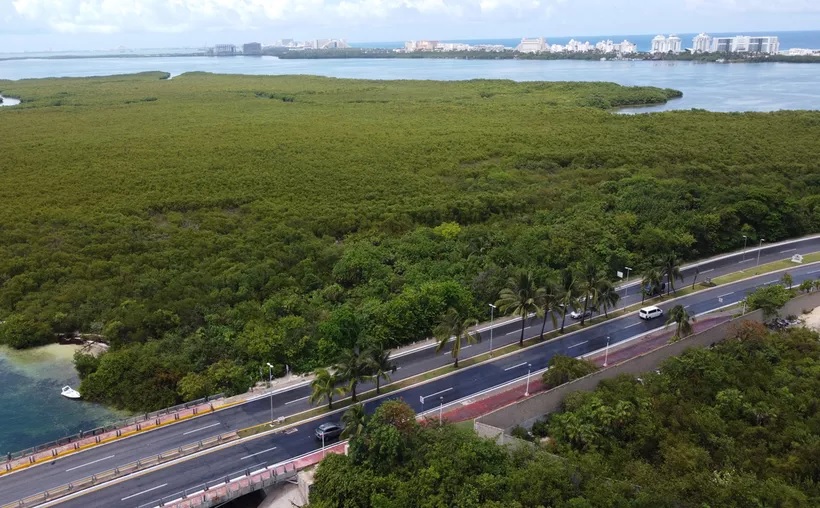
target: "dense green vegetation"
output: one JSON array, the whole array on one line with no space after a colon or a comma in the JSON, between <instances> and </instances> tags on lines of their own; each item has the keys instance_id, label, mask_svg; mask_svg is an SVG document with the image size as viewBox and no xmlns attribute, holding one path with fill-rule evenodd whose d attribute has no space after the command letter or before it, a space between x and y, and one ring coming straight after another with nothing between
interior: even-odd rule
<instances>
[{"instance_id":1,"label":"dense green vegetation","mask_svg":"<svg viewBox=\"0 0 820 508\"><path fill-rule=\"evenodd\" d=\"M55 333L87 332L105 335L113 348L98 361L81 360L84 396L132 409L156 408L211 391L238 391L267 376L266 362L301 373L336 362L343 351L375 344L390 347L427 337L450 306L466 317L484 319L509 278L526 269L538 280L560 280L559 271L584 259L610 276L627 264L641 274L657 254L689 259L743 246L742 234L771 241L820 230L819 112L715 114L697 110L645 115L615 115L605 109L616 105L663 101L675 91L601 83L524 83L478 80L463 82L363 81L296 76L292 77L145 74L101 78L0 81L0 93L22 98L22 105L0 110L3 153L0 180L0 342L20 348L52 341ZM569 297L586 286L571 280Z\"/></svg>"},{"instance_id":2,"label":"dense green vegetation","mask_svg":"<svg viewBox=\"0 0 820 508\"><path fill-rule=\"evenodd\" d=\"M652 508L753 507L811 507L820 505L820 400L820 335L802 328L774 334L757 324L736 329L730 339L710 349L695 349L665 362L658 373L648 373L639 378L623 376L604 382L593 392L578 392L566 398L563 411L534 426L533 433L550 438L531 448L507 449L452 425L418 425L407 415L413 412L400 402L385 402L370 419L354 412L344 420L353 425L349 456L330 456L319 465L309 501L313 508L494 507L643 507Z\"/></svg>"}]
</instances>

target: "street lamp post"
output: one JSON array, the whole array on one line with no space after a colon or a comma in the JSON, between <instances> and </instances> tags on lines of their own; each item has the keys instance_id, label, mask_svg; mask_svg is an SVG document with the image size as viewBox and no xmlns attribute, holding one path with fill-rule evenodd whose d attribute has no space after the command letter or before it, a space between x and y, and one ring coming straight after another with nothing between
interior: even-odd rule
<instances>
[{"instance_id":1,"label":"street lamp post","mask_svg":"<svg viewBox=\"0 0 820 508\"><path fill-rule=\"evenodd\" d=\"M325 436L324 432L321 433L322 437L322 456L324 459L325 455Z\"/></svg>"},{"instance_id":2,"label":"street lamp post","mask_svg":"<svg viewBox=\"0 0 820 508\"><path fill-rule=\"evenodd\" d=\"M608 351L610 343L610 336L607 336L607 340L605 352L605 360L603 364L604 367L607 367L608 361Z\"/></svg>"},{"instance_id":3,"label":"street lamp post","mask_svg":"<svg viewBox=\"0 0 820 508\"><path fill-rule=\"evenodd\" d=\"M743 252L742 262L745 262L745 256L747 248L747 242L748 238L747 235L742 235L744 239L744 243Z\"/></svg>"},{"instance_id":4,"label":"street lamp post","mask_svg":"<svg viewBox=\"0 0 820 508\"><path fill-rule=\"evenodd\" d=\"M627 273L624 298L625 296L626 298L628 291L628 284L630 271L633 269L630 267L626 266L624 267Z\"/></svg>"},{"instance_id":5,"label":"street lamp post","mask_svg":"<svg viewBox=\"0 0 820 508\"><path fill-rule=\"evenodd\" d=\"M760 255L762 248L762 243L763 243L765 239L763 238L760 239L756 266L759 266L760 256Z\"/></svg>"},{"instance_id":6,"label":"street lamp post","mask_svg":"<svg viewBox=\"0 0 820 508\"><path fill-rule=\"evenodd\" d=\"M492 345L493 337L493 327L494 311L496 307L496 306L491 303L489 305L491 312L491 316L490 337L490 357L492 357L493 349L493 343Z\"/></svg>"},{"instance_id":7,"label":"street lamp post","mask_svg":"<svg viewBox=\"0 0 820 508\"><path fill-rule=\"evenodd\" d=\"M525 396L529 396L529 385L530 381L531 365L530 363L527 364L528 368L527 381L526 383Z\"/></svg>"},{"instance_id":8,"label":"street lamp post","mask_svg":"<svg viewBox=\"0 0 820 508\"><path fill-rule=\"evenodd\" d=\"M271 390L270 393L270 421L271 421L270 425L273 426L273 390ZM269 368L269 390L272 386L272 370L273 366L271 363L267 363L267 364Z\"/></svg>"},{"instance_id":9,"label":"street lamp post","mask_svg":"<svg viewBox=\"0 0 820 508\"><path fill-rule=\"evenodd\" d=\"M442 423L442 419L443 401L443 396L441 396L440 399L439 418L439 424L441 427Z\"/></svg>"}]
</instances>

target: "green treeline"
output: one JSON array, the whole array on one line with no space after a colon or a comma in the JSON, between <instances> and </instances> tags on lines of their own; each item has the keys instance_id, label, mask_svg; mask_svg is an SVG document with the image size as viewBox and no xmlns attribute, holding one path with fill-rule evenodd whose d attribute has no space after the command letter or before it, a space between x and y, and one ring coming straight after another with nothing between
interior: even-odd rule
<instances>
[{"instance_id":1,"label":"green treeline","mask_svg":"<svg viewBox=\"0 0 820 508\"><path fill-rule=\"evenodd\" d=\"M576 392L565 399L563 410L534 425L534 446L506 448L479 437L470 430L434 420L418 425L409 407L395 400L382 404L370 418L352 408L343 417L351 438L349 455L329 455L318 468L309 501L314 508L541 507L567 508L618 507L676 508L727 507L812 507L820 505L820 401L820 334L801 328L773 334L757 324L736 329L731 338L711 349L693 349L664 363L659 370L637 378L626 375L602 382L594 392Z\"/></svg>"},{"instance_id":2,"label":"green treeline","mask_svg":"<svg viewBox=\"0 0 820 508\"><path fill-rule=\"evenodd\" d=\"M21 98L21 105L0 111L0 207L0 342L19 348L50 342L56 333L101 333L113 346L100 360L80 359L84 396L134 410L162 407L217 391L240 391L267 375L266 363L303 372L333 363L362 337L387 348L428 337L450 306L482 321L510 277L527 269L540 281L584 260L594 262L610 277L627 265L640 274L662 254L691 259L743 246L742 235L774 241L820 230L820 175L815 144L820 137L820 112L725 114L689 111L642 115L616 115L606 109L616 105L662 102L678 92L647 87L626 88L610 83L517 83L509 81L424 82L347 80L299 76L277 77L147 73L133 76L0 81L0 93Z\"/></svg>"}]
</instances>

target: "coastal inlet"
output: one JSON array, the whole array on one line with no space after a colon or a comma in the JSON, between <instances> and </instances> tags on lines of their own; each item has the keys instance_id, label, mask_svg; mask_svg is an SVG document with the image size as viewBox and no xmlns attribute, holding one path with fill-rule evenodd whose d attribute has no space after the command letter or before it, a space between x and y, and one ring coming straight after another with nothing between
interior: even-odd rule
<instances>
[{"instance_id":1,"label":"coastal inlet","mask_svg":"<svg viewBox=\"0 0 820 508\"><path fill-rule=\"evenodd\" d=\"M0 454L17 451L126 418L129 414L115 411L100 405L80 400L71 400L61 395L61 388L67 384L78 389L80 381L73 365L73 353L83 346L52 344L46 346L25 350L16 350L0 347L0 410Z\"/></svg>"}]
</instances>

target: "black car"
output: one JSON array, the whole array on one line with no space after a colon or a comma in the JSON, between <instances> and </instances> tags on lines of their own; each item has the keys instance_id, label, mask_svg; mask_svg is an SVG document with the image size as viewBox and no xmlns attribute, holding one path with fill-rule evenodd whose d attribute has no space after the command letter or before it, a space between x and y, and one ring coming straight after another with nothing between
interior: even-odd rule
<instances>
[{"instance_id":1,"label":"black car","mask_svg":"<svg viewBox=\"0 0 820 508\"><path fill-rule=\"evenodd\" d=\"M326 441L331 439L336 438L341 434L342 428L338 425L334 423L327 422L322 424L316 428L315 432L316 438L320 440L324 439Z\"/></svg>"}]
</instances>

